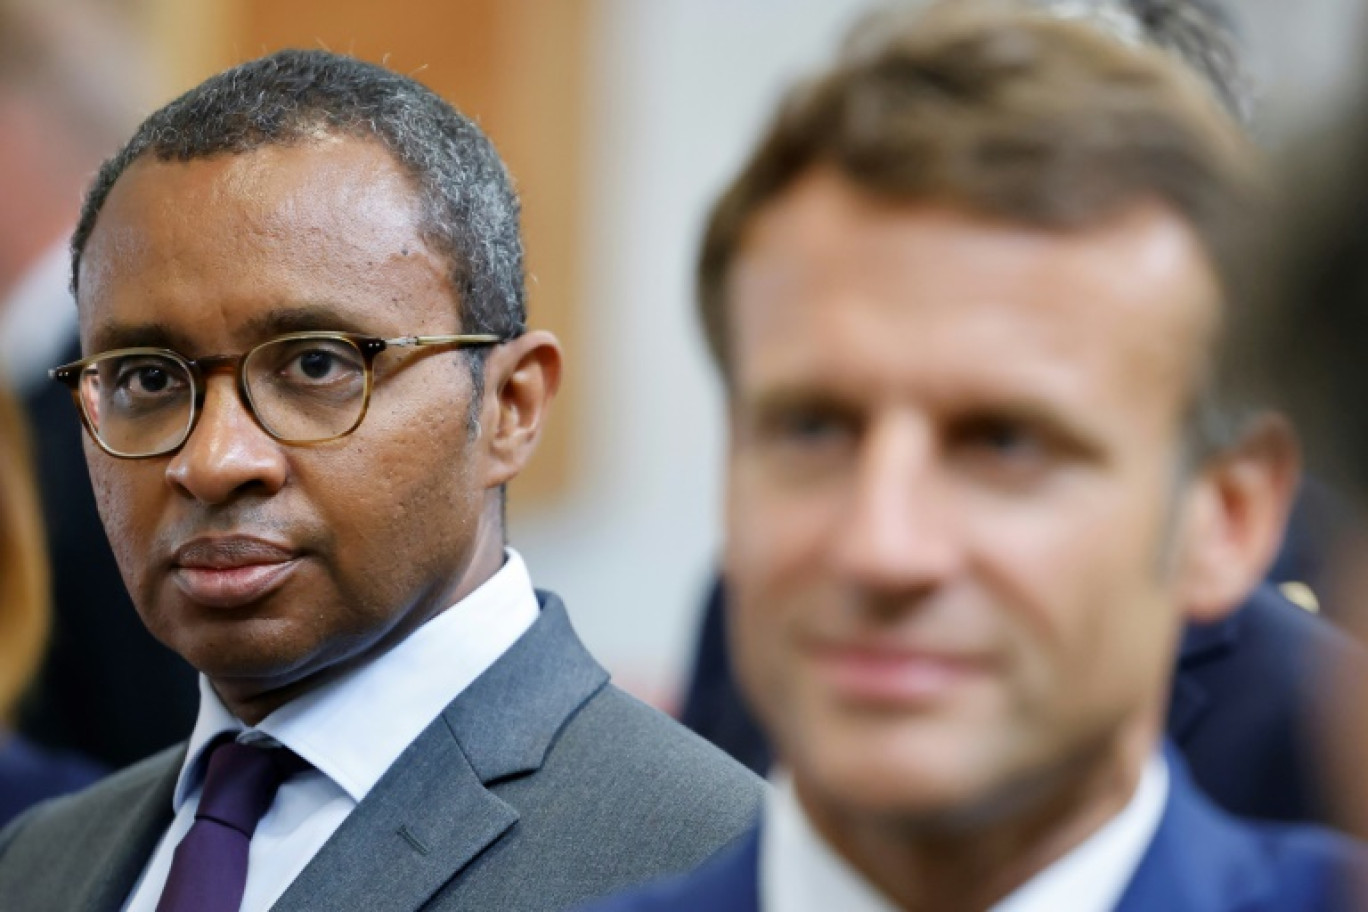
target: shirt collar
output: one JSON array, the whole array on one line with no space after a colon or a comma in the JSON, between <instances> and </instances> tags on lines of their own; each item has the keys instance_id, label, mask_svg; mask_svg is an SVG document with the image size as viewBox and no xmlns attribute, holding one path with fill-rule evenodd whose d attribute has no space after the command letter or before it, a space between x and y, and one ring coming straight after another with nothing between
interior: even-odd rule
<instances>
[{"instance_id":1,"label":"shirt collar","mask_svg":"<svg viewBox=\"0 0 1368 912\"><path fill-rule=\"evenodd\" d=\"M1130 882L1161 821L1169 790L1169 770L1162 754L1155 754L1146 766L1134 795L1124 808L1094 834L993 907L992 912L1054 912L1066 908L1078 912L1103 912L1113 909ZM812 826L797 799L791 781L781 772L767 799L760 849L761 909L765 912L810 912L839 908L848 912L896 912L896 907L821 839Z\"/></svg>"},{"instance_id":2,"label":"shirt collar","mask_svg":"<svg viewBox=\"0 0 1368 912\"><path fill-rule=\"evenodd\" d=\"M428 621L393 648L360 667L286 704L250 728L231 714L202 674L200 680L200 707L172 802L176 812L201 784L203 772L202 754L219 733L235 733L239 741L267 740L284 745L309 762L359 803L409 744L475 679L492 665L535 621L540 609L525 565L518 552L508 549L503 567L467 597Z\"/></svg>"},{"instance_id":3,"label":"shirt collar","mask_svg":"<svg viewBox=\"0 0 1368 912\"><path fill-rule=\"evenodd\" d=\"M11 386L22 391L36 386L46 380L46 370L54 366L71 342L77 322L76 307L69 288L70 260L65 244L59 243L52 246L24 275L0 304L0 366Z\"/></svg>"},{"instance_id":4,"label":"shirt collar","mask_svg":"<svg viewBox=\"0 0 1368 912\"><path fill-rule=\"evenodd\" d=\"M760 839L760 909L764 912L819 912L837 909L847 912L895 912L897 908L818 835L798 801L791 778L782 770L773 775L775 787L766 796Z\"/></svg>"},{"instance_id":5,"label":"shirt collar","mask_svg":"<svg viewBox=\"0 0 1368 912\"><path fill-rule=\"evenodd\" d=\"M1079 912L1107 912L1115 907L1138 867L1160 824L1169 791L1169 773L1167 763L1161 754L1156 754L1148 762L1133 796L1124 808L1090 837L993 907L992 912L1053 912L1065 908Z\"/></svg>"}]
</instances>

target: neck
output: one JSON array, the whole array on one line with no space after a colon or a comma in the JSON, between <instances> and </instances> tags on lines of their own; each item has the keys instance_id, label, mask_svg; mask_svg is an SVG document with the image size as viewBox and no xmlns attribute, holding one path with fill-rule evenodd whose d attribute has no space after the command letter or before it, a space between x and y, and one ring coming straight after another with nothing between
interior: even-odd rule
<instances>
[{"instance_id":1,"label":"neck","mask_svg":"<svg viewBox=\"0 0 1368 912\"><path fill-rule=\"evenodd\" d=\"M804 811L822 838L877 888L906 912L985 912L1089 838L1124 809L1135 793L1156 738L1129 738L1133 743L1109 750L1106 756L1081 760L1048 774L1015 799L999 803L997 813L983 812L957 816L956 822L854 811L818 796L795 776L795 786Z\"/></svg>"}]
</instances>

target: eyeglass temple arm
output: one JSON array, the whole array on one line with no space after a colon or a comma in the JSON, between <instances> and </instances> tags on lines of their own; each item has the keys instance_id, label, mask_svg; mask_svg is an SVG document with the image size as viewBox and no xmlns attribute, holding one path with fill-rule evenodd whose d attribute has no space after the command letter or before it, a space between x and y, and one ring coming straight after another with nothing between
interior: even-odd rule
<instances>
[{"instance_id":1,"label":"eyeglass temple arm","mask_svg":"<svg viewBox=\"0 0 1368 912\"><path fill-rule=\"evenodd\" d=\"M505 340L505 337L495 334L457 334L455 335L418 335L393 338L384 340L386 346L395 347L410 347L441 344L455 344L463 346L468 346L497 343Z\"/></svg>"}]
</instances>

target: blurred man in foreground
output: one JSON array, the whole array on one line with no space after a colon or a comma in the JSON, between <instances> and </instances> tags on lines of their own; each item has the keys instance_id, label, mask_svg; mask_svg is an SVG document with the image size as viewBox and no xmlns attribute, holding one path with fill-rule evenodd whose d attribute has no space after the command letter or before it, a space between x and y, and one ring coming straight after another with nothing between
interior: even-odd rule
<instances>
[{"instance_id":1,"label":"blurred man in foreground","mask_svg":"<svg viewBox=\"0 0 1368 912\"><path fill-rule=\"evenodd\" d=\"M1363 167L1368 150L1368 83L1362 83L1336 137L1319 136L1293 159L1298 166L1287 171L1287 207L1279 221L1283 227L1281 269L1269 307L1243 332L1243 381L1280 399L1306 429L1310 462L1337 484L1354 519L1354 533L1333 556L1337 595L1355 608L1344 620L1362 637L1368 637L1368 424L1364 404L1368 399L1368 171ZM1355 664L1338 666L1339 697L1329 740L1334 803L1343 823L1361 838L1368 838L1368 717L1368 672ZM1363 907L1368 908L1368 882L1361 896Z\"/></svg>"},{"instance_id":2,"label":"blurred man in foreground","mask_svg":"<svg viewBox=\"0 0 1368 912\"><path fill-rule=\"evenodd\" d=\"M1340 907L1344 871L1359 849L1324 830L1257 828L1225 815L1203 797L1161 737L1171 671L1183 622L1223 618L1258 584L1277 546L1298 470L1287 427L1232 398L1224 382L1223 323L1238 318L1251 266L1247 230L1260 220L1260 168L1243 135L1190 73L1091 28L1003 5L952 3L907 26L870 31L833 70L793 95L712 215L699 265L703 320L727 385L731 425L726 566L737 675L773 740L784 774L758 831L687 878L624 897L603 909L930 910L1320 910Z\"/></svg>"},{"instance_id":3,"label":"blurred man in foreground","mask_svg":"<svg viewBox=\"0 0 1368 912\"><path fill-rule=\"evenodd\" d=\"M1304 483L1278 558L1266 581L1236 610L1214 621L1187 623L1181 637L1166 718L1166 734L1183 755L1193 779L1218 804L1237 815L1284 821L1337 821L1334 804L1326 799L1319 738L1336 691L1324 670L1349 659L1364 662L1361 648L1340 628L1289 600L1288 595L1311 592L1302 581L1321 582L1319 568L1332 553L1339 510L1326 486ZM1092 26L1121 40L1155 46L1197 74L1231 115L1244 124L1252 107L1249 83L1232 27L1221 8L1207 0L1029 0L1049 13ZM772 754L768 740L742 701L731 669L723 616L725 592L719 580L707 602L681 721L762 774L769 770ZM1278 587L1270 581L1297 580Z\"/></svg>"},{"instance_id":4,"label":"blurred man in foreground","mask_svg":"<svg viewBox=\"0 0 1368 912\"><path fill-rule=\"evenodd\" d=\"M77 796L37 808L0 834L0 904L6 911L72 909L186 912L281 910L556 910L701 860L747 827L759 800L759 782L711 746L617 690L577 639L559 599L534 590L528 567L505 543L503 492L532 456L560 378L560 346L549 333L527 330L518 198L492 145L473 123L417 82L369 63L321 51L282 51L217 75L150 116L95 178L71 245L84 358L51 372L75 397L101 514L143 623L200 672L200 713L188 740Z\"/></svg>"}]
</instances>

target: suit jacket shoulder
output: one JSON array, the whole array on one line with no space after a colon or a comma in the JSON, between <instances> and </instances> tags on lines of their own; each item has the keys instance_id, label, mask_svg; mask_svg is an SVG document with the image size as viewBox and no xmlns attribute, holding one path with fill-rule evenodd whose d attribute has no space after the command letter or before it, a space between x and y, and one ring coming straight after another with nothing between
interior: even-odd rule
<instances>
[{"instance_id":1,"label":"suit jacket shoulder","mask_svg":"<svg viewBox=\"0 0 1368 912\"><path fill-rule=\"evenodd\" d=\"M109 777L82 792L40 804L15 820L0 835L0 906L7 910L88 909L119 909L172 817L172 795L184 754L184 745L177 745Z\"/></svg>"},{"instance_id":2,"label":"suit jacket shoulder","mask_svg":"<svg viewBox=\"0 0 1368 912\"><path fill-rule=\"evenodd\" d=\"M1170 751L1171 793L1160 826L1117 908L1117 912L1147 912L1156 908L1178 912L1348 912L1361 906L1350 897L1349 880L1352 873L1368 871L1368 850L1353 840L1319 827L1256 822L1234 817L1212 803L1196 786L1175 751Z\"/></svg>"},{"instance_id":3,"label":"suit jacket shoulder","mask_svg":"<svg viewBox=\"0 0 1368 912\"><path fill-rule=\"evenodd\" d=\"M1349 895L1349 873L1366 869L1365 848L1331 831L1313 827L1254 823L1229 816L1200 794L1175 752L1170 751L1171 789L1160 826L1116 908L1117 912L1349 912L1360 907ZM722 851L691 873L649 884L584 907L583 912L688 912L705 908L713 912L758 912L759 854L758 828L729 849Z\"/></svg>"},{"instance_id":4,"label":"suit jacket shoulder","mask_svg":"<svg viewBox=\"0 0 1368 912\"><path fill-rule=\"evenodd\" d=\"M576 638L558 598L543 594L542 613L531 629L420 736L300 875L275 907L282 912L380 910L560 910L635 883L691 868L748 828L758 814L763 785L755 776L678 724L617 690Z\"/></svg>"}]
</instances>

